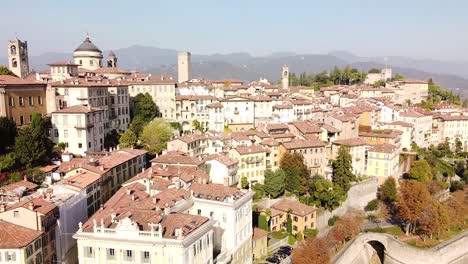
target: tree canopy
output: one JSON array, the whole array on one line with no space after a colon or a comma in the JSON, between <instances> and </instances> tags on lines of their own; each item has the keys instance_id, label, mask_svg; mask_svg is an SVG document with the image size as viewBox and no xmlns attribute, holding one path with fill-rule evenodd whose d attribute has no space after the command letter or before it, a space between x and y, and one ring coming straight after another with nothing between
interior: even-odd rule
<instances>
[{"instance_id":1,"label":"tree canopy","mask_svg":"<svg viewBox=\"0 0 468 264\"><path fill-rule=\"evenodd\" d=\"M0 65L0 75L7 75L16 76L13 72L6 67L2 65Z\"/></svg>"},{"instance_id":2,"label":"tree canopy","mask_svg":"<svg viewBox=\"0 0 468 264\"><path fill-rule=\"evenodd\" d=\"M420 181L426 181L431 180L433 176L431 171L431 167L427 161L423 159L421 160L416 160L412 162L409 172L409 177L412 179Z\"/></svg>"},{"instance_id":3,"label":"tree canopy","mask_svg":"<svg viewBox=\"0 0 468 264\"><path fill-rule=\"evenodd\" d=\"M47 161L47 159L51 157L53 148L53 143L47 135L47 122L41 115L37 113L33 113L32 118L31 124L19 130L18 135L15 142L14 149L14 153L21 163L25 165L30 168L43 163Z\"/></svg>"},{"instance_id":4,"label":"tree canopy","mask_svg":"<svg viewBox=\"0 0 468 264\"><path fill-rule=\"evenodd\" d=\"M390 203L394 202L397 198L397 189L396 182L395 178L391 177L388 177L381 186L379 192L379 199L385 202Z\"/></svg>"},{"instance_id":5,"label":"tree canopy","mask_svg":"<svg viewBox=\"0 0 468 264\"><path fill-rule=\"evenodd\" d=\"M139 116L146 122L148 122L159 115L159 110L149 93L144 93L146 94L139 93L138 95L133 98L134 107L133 110L133 116L135 117Z\"/></svg>"},{"instance_id":6,"label":"tree canopy","mask_svg":"<svg viewBox=\"0 0 468 264\"><path fill-rule=\"evenodd\" d=\"M3 153L6 149L14 144L17 131L15 122L11 119L6 117L0 117L0 153Z\"/></svg>"},{"instance_id":7,"label":"tree canopy","mask_svg":"<svg viewBox=\"0 0 468 264\"><path fill-rule=\"evenodd\" d=\"M326 179L319 176L314 176L309 182L309 193L318 206L319 205L329 210L332 210L339 207L340 203L345 200L346 196L341 187Z\"/></svg>"},{"instance_id":8,"label":"tree canopy","mask_svg":"<svg viewBox=\"0 0 468 264\"><path fill-rule=\"evenodd\" d=\"M401 182L399 192L397 200L397 205L398 215L407 225L407 233L411 231L413 233L416 229L416 225L424 210L426 210L431 201L431 197L429 192L424 184L418 181L412 180L405 180Z\"/></svg>"},{"instance_id":9,"label":"tree canopy","mask_svg":"<svg viewBox=\"0 0 468 264\"><path fill-rule=\"evenodd\" d=\"M266 194L270 195L271 198L276 198L283 194L284 193L285 177L286 177L284 171L280 169L278 169L274 171L268 170L265 171L264 180L264 190Z\"/></svg>"},{"instance_id":10,"label":"tree canopy","mask_svg":"<svg viewBox=\"0 0 468 264\"><path fill-rule=\"evenodd\" d=\"M284 171L285 175L285 189L290 192L297 194L305 194L307 191L307 182L310 176L309 170L304 163L304 159L302 155L298 153L293 153L293 154L286 152L282 157L280 161L280 168Z\"/></svg>"},{"instance_id":11,"label":"tree canopy","mask_svg":"<svg viewBox=\"0 0 468 264\"><path fill-rule=\"evenodd\" d=\"M345 147L340 147L336 159L332 161L332 170L333 168L332 181L338 186L339 186L347 193L351 186L351 182L356 181L356 176L352 172L352 157L349 152L349 149Z\"/></svg>"},{"instance_id":12,"label":"tree canopy","mask_svg":"<svg viewBox=\"0 0 468 264\"><path fill-rule=\"evenodd\" d=\"M157 118L153 120L145 126L141 134L140 138L142 146L152 155L160 154L166 147L167 142L171 139L173 135L173 131L169 124L165 120Z\"/></svg>"},{"instance_id":13,"label":"tree canopy","mask_svg":"<svg viewBox=\"0 0 468 264\"><path fill-rule=\"evenodd\" d=\"M330 253L328 245L326 238L322 238L308 237L297 245L297 247L293 250L292 255L292 263L299 263L320 264L329 263L331 259Z\"/></svg>"},{"instance_id":14,"label":"tree canopy","mask_svg":"<svg viewBox=\"0 0 468 264\"><path fill-rule=\"evenodd\" d=\"M119 146L122 148L133 148L137 145L138 139L134 132L130 130L128 130L122 134L121 135L119 139Z\"/></svg>"}]
</instances>

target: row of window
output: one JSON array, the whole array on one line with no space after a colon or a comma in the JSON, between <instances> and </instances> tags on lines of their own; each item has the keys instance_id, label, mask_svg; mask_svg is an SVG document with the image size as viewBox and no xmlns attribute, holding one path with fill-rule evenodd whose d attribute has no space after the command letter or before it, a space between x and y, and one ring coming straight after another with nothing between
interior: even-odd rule
<instances>
[{"instance_id":1,"label":"row of window","mask_svg":"<svg viewBox=\"0 0 468 264\"><path fill-rule=\"evenodd\" d=\"M124 261L135 261L136 253L134 250L123 250L123 257ZM106 248L106 259L110 260L114 260L116 259L116 255L118 252L118 250L112 248L108 248L107 250ZM150 252L146 251L142 251L140 257L141 255L141 261L144 263L149 263L150 259ZM85 252L87 258L94 258L94 249L91 247L86 247Z\"/></svg>"},{"instance_id":2,"label":"row of window","mask_svg":"<svg viewBox=\"0 0 468 264\"><path fill-rule=\"evenodd\" d=\"M10 107L14 107L15 106L15 102L14 97L10 96L8 98L8 103ZM25 97L19 96L18 99L18 105L21 106L25 106ZM27 97L29 105L29 106L33 106L35 101L34 98L34 96L31 96ZM36 100L39 105L43 105L43 100L42 96L37 96L37 98Z\"/></svg>"}]
</instances>

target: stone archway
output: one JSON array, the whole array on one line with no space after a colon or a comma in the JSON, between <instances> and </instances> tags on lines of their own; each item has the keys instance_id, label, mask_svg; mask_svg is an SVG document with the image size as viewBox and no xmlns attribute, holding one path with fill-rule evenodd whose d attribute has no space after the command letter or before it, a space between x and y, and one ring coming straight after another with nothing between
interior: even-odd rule
<instances>
[{"instance_id":1,"label":"stone archway","mask_svg":"<svg viewBox=\"0 0 468 264\"><path fill-rule=\"evenodd\" d=\"M371 240L367 242L376 252L379 258L380 262L380 263L384 264L385 262L385 253L386 249L384 245L380 241L376 240Z\"/></svg>"}]
</instances>

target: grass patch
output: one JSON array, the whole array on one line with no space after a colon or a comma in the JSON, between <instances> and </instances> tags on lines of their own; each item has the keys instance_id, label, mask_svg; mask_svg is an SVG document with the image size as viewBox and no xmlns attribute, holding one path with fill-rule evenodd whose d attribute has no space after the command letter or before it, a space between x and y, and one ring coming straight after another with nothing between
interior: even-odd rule
<instances>
[{"instance_id":1,"label":"grass patch","mask_svg":"<svg viewBox=\"0 0 468 264\"><path fill-rule=\"evenodd\" d=\"M286 232L280 231L275 231L271 233L271 237L275 239L282 239L286 238L287 234Z\"/></svg>"}]
</instances>

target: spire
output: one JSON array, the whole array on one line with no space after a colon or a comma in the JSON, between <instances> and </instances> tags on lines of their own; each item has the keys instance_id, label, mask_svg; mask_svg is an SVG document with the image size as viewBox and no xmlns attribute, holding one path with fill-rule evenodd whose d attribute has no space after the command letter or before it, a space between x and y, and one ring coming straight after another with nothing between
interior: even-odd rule
<instances>
[{"instance_id":1,"label":"spire","mask_svg":"<svg viewBox=\"0 0 468 264\"><path fill-rule=\"evenodd\" d=\"M90 38L88 30L86 33L86 40L89 41L90 41Z\"/></svg>"}]
</instances>

